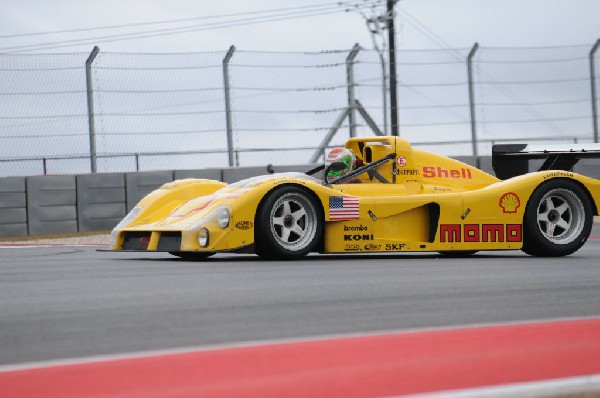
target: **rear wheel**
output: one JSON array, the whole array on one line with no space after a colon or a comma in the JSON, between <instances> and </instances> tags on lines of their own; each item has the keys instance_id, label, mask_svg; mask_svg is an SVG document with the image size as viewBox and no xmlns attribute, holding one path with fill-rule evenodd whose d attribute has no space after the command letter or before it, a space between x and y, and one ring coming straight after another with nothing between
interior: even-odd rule
<instances>
[{"instance_id":1,"label":"rear wheel","mask_svg":"<svg viewBox=\"0 0 600 398\"><path fill-rule=\"evenodd\" d=\"M561 256L568 255L578 250L586 241L590 234L593 220L593 211L592 204L586 192L575 182L563 179L554 179L542 184L534 191L527 204L524 220L524 234L523 251L533 256Z\"/></svg>"},{"instance_id":2,"label":"rear wheel","mask_svg":"<svg viewBox=\"0 0 600 398\"><path fill-rule=\"evenodd\" d=\"M263 202L257 211L255 223L255 246L257 254L266 258L283 258L292 259L301 257L316 249L321 238L323 227L323 218L320 206L313 196L301 188L293 186L285 186L272 191Z\"/></svg>"}]
</instances>

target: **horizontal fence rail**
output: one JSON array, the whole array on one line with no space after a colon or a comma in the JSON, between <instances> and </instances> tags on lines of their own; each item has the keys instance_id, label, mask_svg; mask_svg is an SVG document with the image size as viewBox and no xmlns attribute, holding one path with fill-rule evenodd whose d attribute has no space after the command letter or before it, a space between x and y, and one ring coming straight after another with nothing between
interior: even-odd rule
<instances>
[{"instance_id":1,"label":"horizontal fence rail","mask_svg":"<svg viewBox=\"0 0 600 398\"><path fill-rule=\"evenodd\" d=\"M377 52L356 45L350 49L312 52L283 52L243 51L232 46L224 51L176 54L103 53L96 46L91 53L49 54L0 54L0 176L179 169L307 163L318 150L343 144L348 137L392 133L389 129L388 86L385 74L386 58ZM491 48L480 45L464 49L398 50L396 60L400 135L417 145L448 155L487 155L494 142L552 141L598 142L597 72L599 40L592 45L525 48Z\"/></svg>"}]
</instances>

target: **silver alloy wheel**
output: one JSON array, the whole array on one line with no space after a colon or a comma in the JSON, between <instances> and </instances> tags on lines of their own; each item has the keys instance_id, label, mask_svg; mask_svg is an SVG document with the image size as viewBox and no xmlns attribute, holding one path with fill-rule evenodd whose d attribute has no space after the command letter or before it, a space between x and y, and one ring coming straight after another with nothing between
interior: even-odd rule
<instances>
[{"instance_id":1,"label":"silver alloy wheel","mask_svg":"<svg viewBox=\"0 0 600 398\"><path fill-rule=\"evenodd\" d=\"M269 219L271 232L277 244L286 249L294 252L299 251L305 248L314 240L317 229L317 215L315 207L309 199L303 195L298 193L288 193L278 198L271 210Z\"/></svg>"},{"instance_id":2,"label":"silver alloy wheel","mask_svg":"<svg viewBox=\"0 0 600 398\"><path fill-rule=\"evenodd\" d=\"M546 193L540 201L537 208L537 221L539 229L545 238L556 244L567 244L575 240L581 233L584 227L585 221L585 211L584 206L580 198L573 192L569 190L561 188L557 188Z\"/></svg>"}]
</instances>

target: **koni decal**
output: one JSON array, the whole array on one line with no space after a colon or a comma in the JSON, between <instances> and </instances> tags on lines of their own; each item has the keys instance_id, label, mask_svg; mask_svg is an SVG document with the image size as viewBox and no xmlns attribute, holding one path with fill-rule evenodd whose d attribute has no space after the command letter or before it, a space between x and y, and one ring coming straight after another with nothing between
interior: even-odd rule
<instances>
[{"instance_id":1,"label":"koni decal","mask_svg":"<svg viewBox=\"0 0 600 398\"><path fill-rule=\"evenodd\" d=\"M440 242L522 242L522 224L517 224L440 224Z\"/></svg>"},{"instance_id":2,"label":"koni decal","mask_svg":"<svg viewBox=\"0 0 600 398\"><path fill-rule=\"evenodd\" d=\"M441 167L429 166L423 166L423 178L445 178L468 179L472 179L472 174L471 170L466 168L454 169L446 169Z\"/></svg>"},{"instance_id":3,"label":"koni decal","mask_svg":"<svg viewBox=\"0 0 600 398\"><path fill-rule=\"evenodd\" d=\"M374 235L372 234L344 234L344 241L369 241L374 240Z\"/></svg>"}]
</instances>

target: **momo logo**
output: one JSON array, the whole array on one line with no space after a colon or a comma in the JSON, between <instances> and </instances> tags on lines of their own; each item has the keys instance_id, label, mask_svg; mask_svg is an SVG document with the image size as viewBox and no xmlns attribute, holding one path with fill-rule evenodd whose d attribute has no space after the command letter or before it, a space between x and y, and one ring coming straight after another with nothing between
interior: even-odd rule
<instances>
[{"instance_id":1,"label":"momo logo","mask_svg":"<svg viewBox=\"0 0 600 398\"><path fill-rule=\"evenodd\" d=\"M236 221L235 226L236 228L242 230L248 230L252 228L253 228L253 222L251 221L242 220L237 222Z\"/></svg>"},{"instance_id":2,"label":"momo logo","mask_svg":"<svg viewBox=\"0 0 600 398\"><path fill-rule=\"evenodd\" d=\"M344 241L367 241L374 240L374 235L372 234L345 234L344 237Z\"/></svg>"},{"instance_id":3,"label":"momo logo","mask_svg":"<svg viewBox=\"0 0 600 398\"><path fill-rule=\"evenodd\" d=\"M440 227L440 242L522 242L522 224L466 224L462 225L458 224L442 224Z\"/></svg>"},{"instance_id":4,"label":"momo logo","mask_svg":"<svg viewBox=\"0 0 600 398\"><path fill-rule=\"evenodd\" d=\"M514 193L510 192L502 195L499 201L499 205L502 209L503 213L508 214L512 214L516 213L521 204L519 197Z\"/></svg>"}]
</instances>

